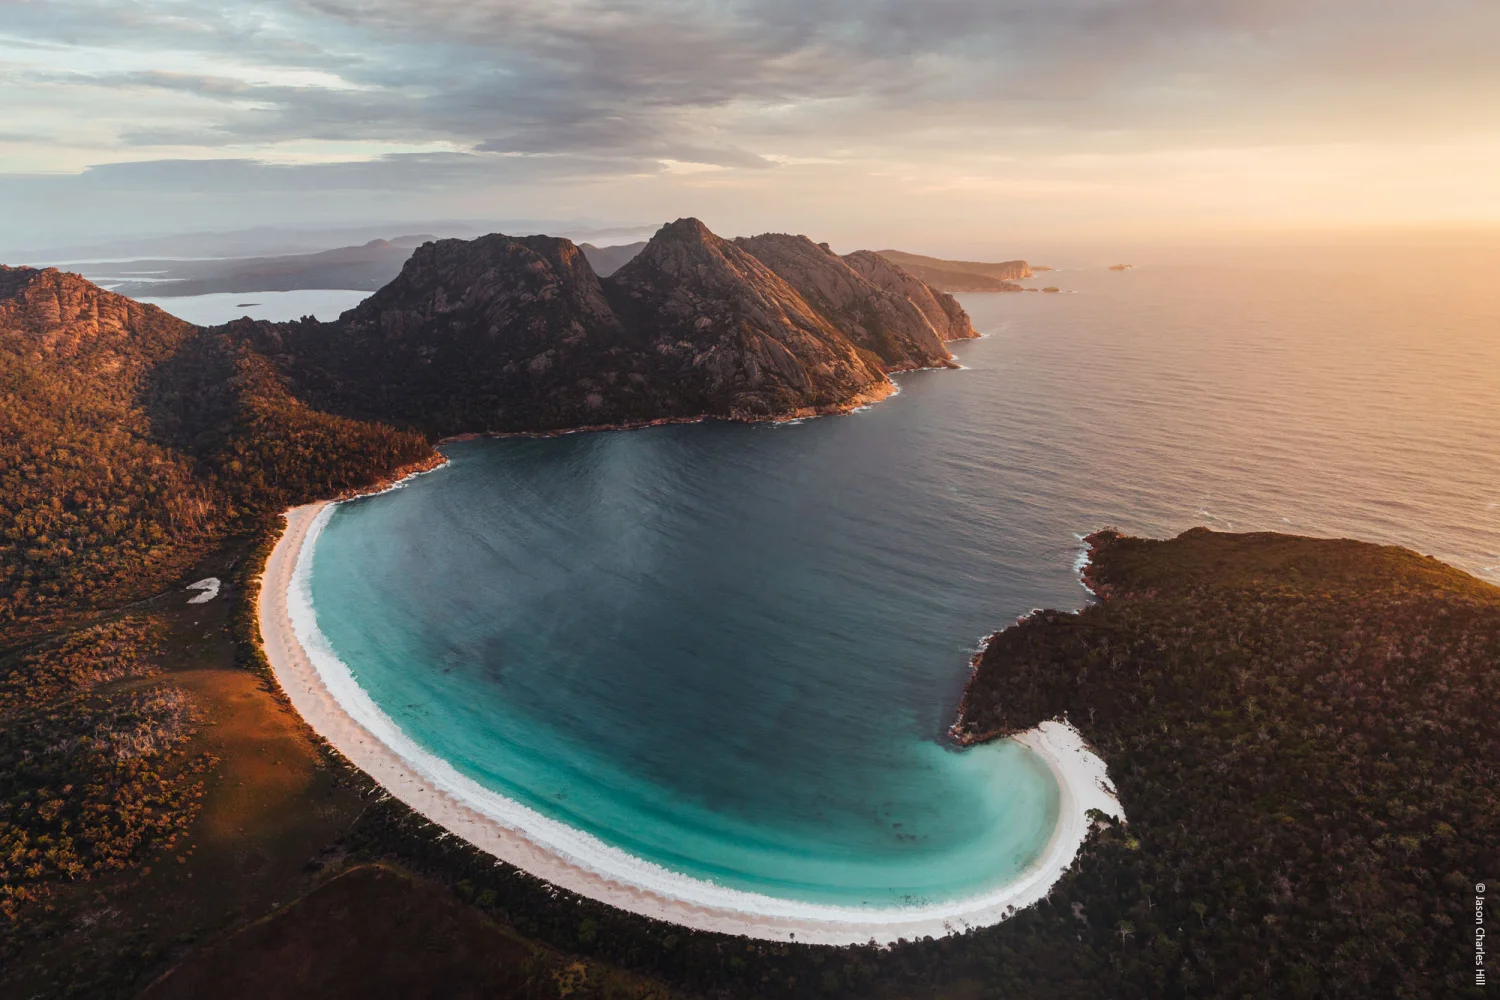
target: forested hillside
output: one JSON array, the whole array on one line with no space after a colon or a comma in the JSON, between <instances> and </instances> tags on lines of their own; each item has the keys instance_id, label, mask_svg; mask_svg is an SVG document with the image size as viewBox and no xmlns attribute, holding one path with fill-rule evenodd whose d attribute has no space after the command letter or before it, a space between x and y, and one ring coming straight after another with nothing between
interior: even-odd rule
<instances>
[{"instance_id":1,"label":"forested hillside","mask_svg":"<svg viewBox=\"0 0 1500 1000\"><path fill-rule=\"evenodd\" d=\"M119 605L154 592L188 569L209 545L253 516L364 484L433 455L423 437L317 412L292 399L267 361L221 334L204 332L153 307L102 290L73 274L0 267L0 638L0 647L81 610Z\"/></svg>"},{"instance_id":2,"label":"forested hillside","mask_svg":"<svg viewBox=\"0 0 1500 1000\"><path fill-rule=\"evenodd\" d=\"M996 636L978 661L958 730L971 739L1021 729L1065 713L1106 758L1130 823L1107 831L1075 872L1054 890L1051 901L1000 931L1011 946L997 981L1005 996L1465 996L1474 884L1500 859L1500 728L1493 720L1500 650L1500 590L1438 562L1398 548L1269 534L1229 535L1196 529L1168 542L1095 534L1088 579L1103 601L1077 614L1044 612Z\"/></svg>"}]
</instances>

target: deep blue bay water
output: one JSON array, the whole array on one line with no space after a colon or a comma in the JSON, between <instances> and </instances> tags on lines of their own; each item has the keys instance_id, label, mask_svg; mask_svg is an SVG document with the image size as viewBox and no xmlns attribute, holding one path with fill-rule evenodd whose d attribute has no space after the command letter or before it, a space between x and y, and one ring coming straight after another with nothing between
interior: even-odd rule
<instances>
[{"instance_id":1,"label":"deep blue bay water","mask_svg":"<svg viewBox=\"0 0 1500 1000\"><path fill-rule=\"evenodd\" d=\"M1160 537L1200 524L1227 530L1280 530L1402 543L1500 581L1500 450L1493 441L1500 396L1500 298L1459 268L1414 291L1355 272L1163 266L1127 272L1065 271L1043 277L1075 294L963 296L984 340L952 345L967 370L900 375L900 395L850 416L779 425L706 424L548 438L474 441L444 446L451 464L398 490L338 506L316 544L311 588L319 626L365 691L411 738L482 785L662 867L738 889L811 902L878 905L966 898L1013 879L1042 851L1057 815L1058 790L1038 758L1009 742L958 752L943 744L977 641L1036 606L1075 608L1088 598L1076 577L1081 535L1105 524Z\"/></svg>"}]
</instances>

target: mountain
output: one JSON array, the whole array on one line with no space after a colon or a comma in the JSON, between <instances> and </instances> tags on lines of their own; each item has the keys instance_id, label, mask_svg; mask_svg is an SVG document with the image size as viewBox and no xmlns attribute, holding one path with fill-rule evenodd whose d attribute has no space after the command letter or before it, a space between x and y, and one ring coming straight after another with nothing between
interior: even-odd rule
<instances>
[{"instance_id":1,"label":"mountain","mask_svg":"<svg viewBox=\"0 0 1500 1000\"><path fill-rule=\"evenodd\" d=\"M782 236L749 243L778 263L774 268L739 244L721 239L693 218L665 225L629 262L600 279L581 248L562 238L493 235L471 241L445 240L420 246L394 281L334 323L234 323L233 333L273 360L310 403L363 419L393 420L437 435L480 432L532 432L707 417L748 420L839 412L891 392L887 371L947 363L941 339L974 334L958 304L907 276L885 291L807 240L799 251L846 286L836 298L818 293L807 269L792 266L769 250ZM796 287L776 268L796 277Z\"/></svg>"},{"instance_id":2,"label":"mountain","mask_svg":"<svg viewBox=\"0 0 1500 1000\"><path fill-rule=\"evenodd\" d=\"M242 518L363 484L431 454L423 438L318 412L293 399L270 363L231 338L196 328L158 309L99 288L79 276L57 271L0 267L0 524L0 642L71 612L154 592Z\"/></svg>"},{"instance_id":3,"label":"mountain","mask_svg":"<svg viewBox=\"0 0 1500 1000\"><path fill-rule=\"evenodd\" d=\"M950 295L929 285L923 280L886 258L870 251L858 251L842 258L851 268L876 287L908 300L919 309L943 340L969 339L978 336L962 306Z\"/></svg>"},{"instance_id":4,"label":"mountain","mask_svg":"<svg viewBox=\"0 0 1500 1000\"><path fill-rule=\"evenodd\" d=\"M612 274L647 246L646 241L639 241L630 244L601 247L586 242L578 245L599 277L606 277Z\"/></svg>"},{"instance_id":5,"label":"mountain","mask_svg":"<svg viewBox=\"0 0 1500 1000\"><path fill-rule=\"evenodd\" d=\"M858 346L875 354L888 371L950 365L950 355L942 341L973 335L965 317L957 330L944 312L940 330L902 288L878 286L823 244L816 244L803 235L768 234L734 240L735 245L751 253L832 322ZM936 300L930 290L912 289L919 296Z\"/></svg>"},{"instance_id":6,"label":"mountain","mask_svg":"<svg viewBox=\"0 0 1500 1000\"><path fill-rule=\"evenodd\" d=\"M892 250L875 251L882 257L898 265L919 279L944 292L971 292L1020 291L1020 286L1014 284L1015 280L1033 277L1032 268L1023 260L992 263L948 260Z\"/></svg>"}]
</instances>

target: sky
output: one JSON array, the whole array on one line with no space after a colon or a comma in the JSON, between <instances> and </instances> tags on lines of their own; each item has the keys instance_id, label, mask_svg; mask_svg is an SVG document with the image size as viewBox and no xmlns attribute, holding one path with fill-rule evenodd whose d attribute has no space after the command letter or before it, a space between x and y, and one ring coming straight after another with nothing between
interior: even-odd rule
<instances>
[{"instance_id":1,"label":"sky","mask_svg":"<svg viewBox=\"0 0 1500 1000\"><path fill-rule=\"evenodd\" d=\"M447 219L544 219L575 226L637 226L694 214L722 234L801 231L844 248L897 245L923 250L1006 248L1037 240L1164 240L1413 227L1500 228L1500 1L1465 0L581 0L0 0L0 248L52 246L129 235L273 225L307 227Z\"/></svg>"}]
</instances>

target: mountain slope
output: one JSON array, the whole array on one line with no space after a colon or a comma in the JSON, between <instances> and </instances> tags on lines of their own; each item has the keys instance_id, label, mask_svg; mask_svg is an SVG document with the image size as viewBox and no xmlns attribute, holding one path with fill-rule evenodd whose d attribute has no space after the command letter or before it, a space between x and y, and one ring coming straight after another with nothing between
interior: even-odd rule
<instances>
[{"instance_id":1,"label":"mountain slope","mask_svg":"<svg viewBox=\"0 0 1500 1000\"><path fill-rule=\"evenodd\" d=\"M947 365L951 356L942 342L953 331L951 322L940 333L910 298L874 285L826 247L801 236L769 234L734 240L735 245L751 253L784 280L858 346L875 353L889 371Z\"/></svg>"},{"instance_id":2,"label":"mountain slope","mask_svg":"<svg viewBox=\"0 0 1500 1000\"><path fill-rule=\"evenodd\" d=\"M874 286L908 300L921 311L942 340L970 339L978 336L962 306L947 293L935 289L902 267L871 251L858 251L842 257L849 267Z\"/></svg>"},{"instance_id":3,"label":"mountain slope","mask_svg":"<svg viewBox=\"0 0 1500 1000\"><path fill-rule=\"evenodd\" d=\"M290 398L269 365L226 338L212 337L152 306L145 306L60 271L0 267L0 525L0 643L74 611L130 599L159 589L241 517L364 482L430 454L425 442L408 434L315 413Z\"/></svg>"},{"instance_id":4,"label":"mountain slope","mask_svg":"<svg viewBox=\"0 0 1500 1000\"><path fill-rule=\"evenodd\" d=\"M606 281L612 300L629 325L646 337L670 378L685 380L684 391L697 399L704 413L745 418L827 411L885 395L891 387L878 358L864 354L828 320L755 256L711 233L696 219L682 219L661 229L644 250Z\"/></svg>"}]
</instances>

